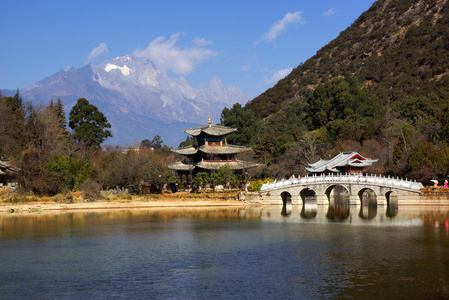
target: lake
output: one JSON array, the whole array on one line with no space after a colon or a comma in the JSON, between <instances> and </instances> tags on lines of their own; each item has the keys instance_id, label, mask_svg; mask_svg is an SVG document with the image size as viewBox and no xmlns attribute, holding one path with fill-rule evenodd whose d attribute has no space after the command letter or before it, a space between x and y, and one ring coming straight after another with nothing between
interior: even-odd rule
<instances>
[{"instance_id":1,"label":"lake","mask_svg":"<svg viewBox=\"0 0 449 300\"><path fill-rule=\"evenodd\" d=\"M2 299L22 298L45 299L227 299L314 299L318 298L341 299L398 299L449 298L449 209L445 207L390 207L334 205L321 207L311 204L296 206L279 206L232 208L153 209L89 211L31 214L0 214L0 294Z\"/></svg>"}]
</instances>

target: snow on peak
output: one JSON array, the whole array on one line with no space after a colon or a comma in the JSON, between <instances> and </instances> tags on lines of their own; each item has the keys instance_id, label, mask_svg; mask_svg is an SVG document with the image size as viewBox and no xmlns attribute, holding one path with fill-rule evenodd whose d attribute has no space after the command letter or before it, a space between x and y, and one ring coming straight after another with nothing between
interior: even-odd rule
<instances>
[{"instance_id":1,"label":"snow on peak","mask_svg":"<svg viewBox=\"0 0 449 300\"><path fill-rule=\"evenodd\" d=\"M128 76L130 74L131 70L128 66L125 65L122 67L109 63L104 67L104 69L106 72L110 72L110 71L115 69L119 69L123 75Z\"/></svg>"}]
</instances>

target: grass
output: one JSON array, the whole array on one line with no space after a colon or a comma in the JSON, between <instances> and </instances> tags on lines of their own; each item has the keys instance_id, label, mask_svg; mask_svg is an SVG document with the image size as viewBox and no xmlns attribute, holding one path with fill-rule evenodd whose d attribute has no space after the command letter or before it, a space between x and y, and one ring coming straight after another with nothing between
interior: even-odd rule
<instances>
[{"instance_id":1,"label":"grass","mask_svg":"<svg viewBox=\"0 0 449 300\"><path fill-rule=\"evenodd\" d=\"M105 191L101 191L97 200L118 201L128 200L143 201L178 200L195 200L199 201L204 200L210 201L211 200L220 200L225 201L238 199L238 192L232 191L233 192L201 193L196 194L180 192L178 193L167 195L158 194L140 195L135 196L123 192ZM38 196L30 193L14 192L0 192L0 202L9 203L29 203L44 202L67 203L76 203L88 201L85 197L84 192L78 192L71 192L59 194L52 196Z\"/></svg>"}]
</instances>

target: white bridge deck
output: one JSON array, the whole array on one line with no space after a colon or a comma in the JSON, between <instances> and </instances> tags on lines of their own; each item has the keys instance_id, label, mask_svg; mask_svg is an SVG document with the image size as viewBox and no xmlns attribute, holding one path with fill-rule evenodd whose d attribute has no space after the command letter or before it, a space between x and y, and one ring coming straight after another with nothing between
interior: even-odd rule
<instances>
[{"instance_id":1,"label":"white bridge deck","mask_svg":"<svg viewBox=\"0 0 449 300\"><path fill-rule=\"evenodd\" d=\"M375 186L395 189L396 190L401 190L414 193L420 193L420 189L423 188L422 183L405 179L386 177L379 175L348 174L347 174L335 174L330 175L326 175L298 177L293 176L288 179L276 180L274 182L263 184L261 188L260 192L267 192L279 189L296 186L306 186L322 184L355 184L367 186Z\"/></svg>"}]
</instances>

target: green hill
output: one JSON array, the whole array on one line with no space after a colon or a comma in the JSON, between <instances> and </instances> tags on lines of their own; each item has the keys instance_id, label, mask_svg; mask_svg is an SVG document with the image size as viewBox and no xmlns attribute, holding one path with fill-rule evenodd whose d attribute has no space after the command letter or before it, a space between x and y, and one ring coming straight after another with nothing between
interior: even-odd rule
<instances>
[{"instance_id":1,"label":"green hill","mask_svg":"<svg viewBox=\"0 0 449 300\"><path fill-rule=\"evenodd\" d=\"M380 160L373 171L397 175L403 175L422 180L427 180L432 177L446 177L449 173L449 115L449 4L447 0L379 0L336 38L271 88L250 102L243 108L238 105L222 110L222 124L238 127L240 132L229 137L230 142L252 146L259 158L268 165L266 176L285 176L304 171L304 165L321 157L326 158L344 150L356 150L363 154Z\"/></svg>"}]
</instances>

